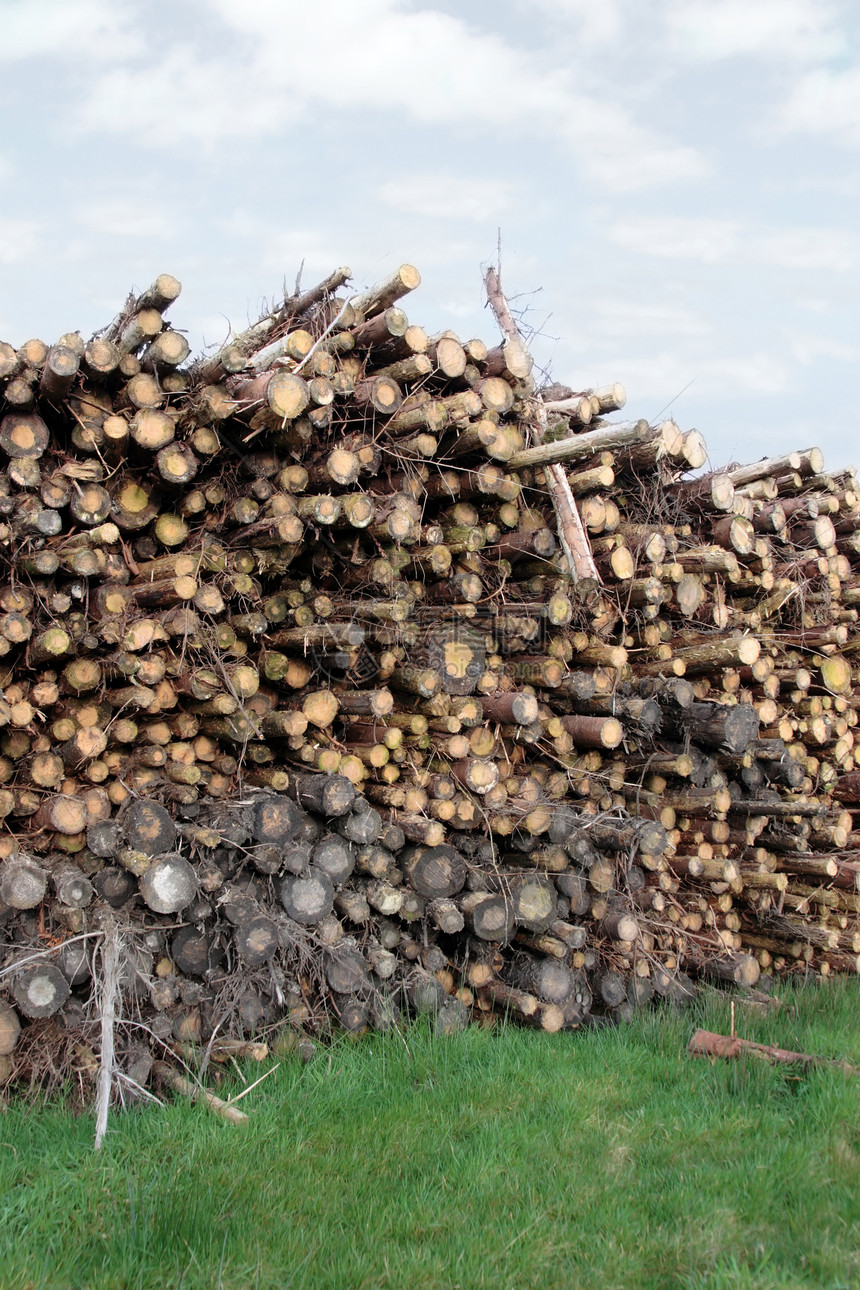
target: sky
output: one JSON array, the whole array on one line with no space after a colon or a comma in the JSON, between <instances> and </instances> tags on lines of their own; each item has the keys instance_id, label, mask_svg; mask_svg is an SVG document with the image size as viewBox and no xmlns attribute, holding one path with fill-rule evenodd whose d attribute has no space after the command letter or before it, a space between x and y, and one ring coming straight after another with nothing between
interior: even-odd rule
<instances>
[{"instance_id":1,"label":"sky","mask_svg":"<svg viewBox=\"0 0 860 1290\"><path fill-rule=\"evenodd\" d=\"M622 417L673 418L705 434L714 467L819 445L832 471L860 462L860 4L854 0L313 0L0 0L0 340L53 339L70 329L88 336L111 320L131 288L143 289L161 271L180 277L184 292L170 314L196 350L219 344L301 277L306 287L346 263L358 291L407 261L421 269L422 286L403 303L412 322L495 341L496 327L484 304L481 269L500 255L504 287L530 329L538 367L576 390L621 381L629 394Z\"/></svg>"}]
</instances>

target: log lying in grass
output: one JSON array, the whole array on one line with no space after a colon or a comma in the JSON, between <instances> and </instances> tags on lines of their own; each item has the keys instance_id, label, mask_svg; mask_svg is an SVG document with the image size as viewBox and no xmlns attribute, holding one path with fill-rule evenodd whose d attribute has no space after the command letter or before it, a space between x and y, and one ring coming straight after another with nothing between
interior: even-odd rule
<instances>
[{"instance_id":1,"label":"log lying in grass","mask_svg":"<svg viewBox=\"0 0 860 1290\"><path fill-rule=\"evenodd\" d=\"M860 1076L860 1068L841 1060L824 1058L745 1040L737 1036L728 1036L697 1029L689 1042L688 1049L690 1055L728 1058L733 1059L746 1055L774 1063L785 1065L826 1065L835 1067L850 1075Z\"/></svg>"}]
</instances>

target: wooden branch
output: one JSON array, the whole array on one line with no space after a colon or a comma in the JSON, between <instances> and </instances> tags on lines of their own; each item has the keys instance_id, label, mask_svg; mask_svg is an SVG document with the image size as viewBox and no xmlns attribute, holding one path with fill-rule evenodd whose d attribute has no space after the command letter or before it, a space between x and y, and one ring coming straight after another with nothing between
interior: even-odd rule
<instances>
[{"instance_id":1,"label":"wooden branch","mask_svg":"<svg viewBox=\"0 0 860 1290\"><path fill-rule=\"evenodd\" d=\"M488 300L499 325L508 340L522 344L522 337L510 311L506 298L502 290L499 271L492 266L486 270L484 282Z\"/></svg>"},{"instance_id":2,"label":"wooden branch","mask_svg":"<svg viewBox=\"0 0 860 1290\"><path fill-rule=\"evenodd\" d=\"M600 584L601 580L591 550L590 544L565 472L560 466L550 465L547 471L547 482L555 510L560 541L565 554L569 570L576 583L588 578ZM509 342L518 344L528 353L503 292L499 272L491 266L484 275L488 300L501 329ZM547 429L546 411L538 405L538 419L537 438L542 441Z\"/></svg>"},{"instance_id":3,"label":"wooden branch","mask_svg":"<svg viewBox=\"0 0 860 1290\"><path fill-rule=\"evenodd\" d=\"M202 1086L196 1085L181 1075L167 1063L158 1061L153 1065L153 1073L174 1090L193 1100L201 1098L209 1109L221 1117L236 1125L242 1125L248 1122L248 1115L218 1097Z\"/></svg>"},{"instance_id":4,"label":"wooden branch","mask_svg":"<svg viewBox=\"0 0 860 1290\"><path fill-rule=\"evenodd\" d=\"M860 1076L860 1068L840 1060L829 1059L757 1043L734 1036L727 1036L697 1028L689 1043L688 1055L734 1058L747 1054L764 1060L782 1064L831 1065L851 1075Z\"/></svg>"},{"instance_id":5,"label":"wooden branch","mask_svg":"<svg viewBox=\"0 0 860 1290\"><path fill-rule=\"evenodd\" d=\"M614 425L574 435L564 439L524 449L512 455L506 464L507 468L514 470L526 467L544 466L564 461L572 461L586 458L606 449L610 450L647 442L656 433L645 420L631 424Z\"/></svg>"},{"instance_id":6,"label":"wooden branch","mask_svg":"<svg viewBox=\"0 0 860 1290\"><path fill-rule=\"evenodd\" d=\"M595 564L587 534L584 527L569 483L563 467L557 463L547 467L547 476L558 520L559 537L569 565L577 582L589 577L599 584L602 580Z\"/></svg>"},{"instance_id":7,"label":"wooden branch","mask_svg":"<svg viewBox=\"0 0 860 1290\"><path fill-rule=\"evenodd\" d=\"M106 1134L115 1056L114 1032L120 973L120 936L115 925L106 929L102 947L101 1004L101 1047L97 1086L96 1109L96 1121L94 1149L100 1151Z\"/></svg>"}]
</instances>

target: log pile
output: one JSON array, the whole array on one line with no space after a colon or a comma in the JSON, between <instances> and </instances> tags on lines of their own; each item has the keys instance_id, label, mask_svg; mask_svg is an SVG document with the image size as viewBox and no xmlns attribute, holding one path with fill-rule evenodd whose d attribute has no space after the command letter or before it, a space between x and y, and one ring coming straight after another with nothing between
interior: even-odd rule
<instances>
[{"instance_id":1,"label":"log pile","mask_svg":"<svg viewBox=\"0 0 860 1290\"><path fill-rule=\"evenodd\" d=\"M433 1012L442 1031L505 1014L554 1032L601 1016L622 1019L653 998L685 998L698 976L750 985L764 972L856 972L860 963L860 756L855 628L860 602L860 488L851 473L826 474L817 448L707 474L703 436L674 424L608 419L625 404L624 389L537 388L528 351L510 326L500 344L425 333L401 307L420 275L406 264L374 290L348 295L349 269L286 299L215 352L190 363L187 339L165 316L179 295L179 282L163 274L98 336L0 345L0 548L5 566L0 594L0 1076L94 1069L102 946L121 944L118 1057L128 1089L146 1086L154 1060L216 1035L239 1045L283 1022L312 1031L391 1026L403 1012Z\"/></svg>"}]
</instances>

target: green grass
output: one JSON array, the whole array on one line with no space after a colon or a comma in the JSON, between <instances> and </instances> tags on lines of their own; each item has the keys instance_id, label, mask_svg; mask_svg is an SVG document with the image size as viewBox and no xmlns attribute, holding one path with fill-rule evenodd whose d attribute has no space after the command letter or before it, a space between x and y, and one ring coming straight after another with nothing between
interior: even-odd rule
<instances>
[{"instance_id":1,"label":"green grass","mask_svg":"<svg viewBox=\"0 0 860 1290\"><path fill-rule=\"evenodd\" d=\"M288 1061L244 1101L253 1118L246 1128L231 1127L196 1105L178 1104L116 1116L103 1153L92 1153L92 1118L14 1104L0 1119L0 1288L39 1287L261 1287L366 1288L579 1287L783 1290L860 1287L860 1081L830 1068L798 1069L688 1059L683 1051L695 1023L728 1031L728 1003L716 995L691 1013L653 1013L627 1029L555 1036L512 1029L436 1039L423 1030L338 1044L306 1067ZM769 1019L737 1017L743 1035L860 1063L859 986L848 982L784 993L785 1009Z\"/></svg>"}]
</instances>

